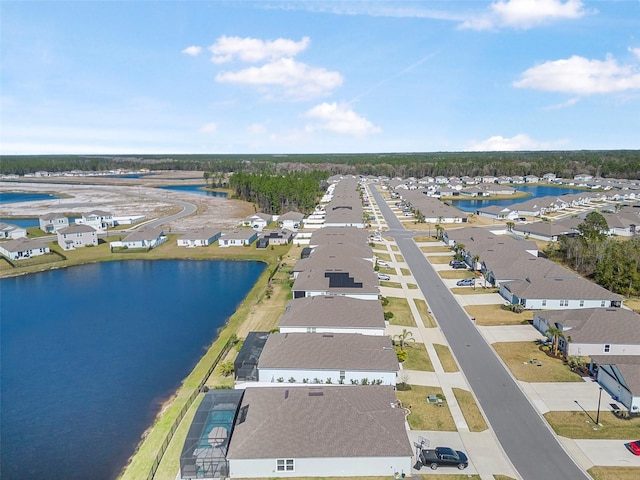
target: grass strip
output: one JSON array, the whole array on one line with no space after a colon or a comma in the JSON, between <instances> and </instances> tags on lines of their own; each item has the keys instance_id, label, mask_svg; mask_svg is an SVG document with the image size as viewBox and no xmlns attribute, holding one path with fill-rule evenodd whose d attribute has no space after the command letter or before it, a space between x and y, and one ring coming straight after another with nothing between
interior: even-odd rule
<instances>
[{"instance_id":1,"label":"grass strip","mask_svg":"<svg viewBox=\"0 0 640 480\"><path fill-rule=\"evenodd\" d=\"M433 344L435 350L442 365L445 372L448 373L458 372L459 368L448 346L440 344Z\"/></svg>"},{"instance_id":2,"label":"grass strip","mask_svg":"<svg viewBox=\"0 0 640 480\"><path fill-rule=\"evenodd\" d=\"M471 432L480 432L488 429L488 426L473 396L470 391L464 390L457 388L452 388L453 392L460 407L466 422Z\"/></svg>"}]
</instances>

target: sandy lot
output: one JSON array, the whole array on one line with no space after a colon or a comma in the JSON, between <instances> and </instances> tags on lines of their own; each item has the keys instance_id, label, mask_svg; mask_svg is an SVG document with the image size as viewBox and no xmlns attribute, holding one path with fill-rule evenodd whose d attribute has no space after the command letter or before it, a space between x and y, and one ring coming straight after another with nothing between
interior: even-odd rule
<instances>
[{"instance_id":1,"label":"sandy lot","mask_svg":"<svg viewBox=\"0 0 640 480\"><path fill-rule=\"evenodd\" d=\"M101 210L109 212L116 216L127 216L144 215L149 219L159 218L182 210L172 201L177 200L193 203L197 208L197 213L162 226L173 231L187 231L202 227L230 228L236 225L245 217L255 212L252 204L238 200L159 189L153 186L180 184L185 185L203 183L202 172L172 172L147 178L131 179L81 177L77 178L55 178L0 182L0 192L46 193L53 194L64 198L40 201L12 203L0 206L0 217L38 217L48 213L61 213L69 215L77 215L95 210Z\"/></svg>"}]
</instances>

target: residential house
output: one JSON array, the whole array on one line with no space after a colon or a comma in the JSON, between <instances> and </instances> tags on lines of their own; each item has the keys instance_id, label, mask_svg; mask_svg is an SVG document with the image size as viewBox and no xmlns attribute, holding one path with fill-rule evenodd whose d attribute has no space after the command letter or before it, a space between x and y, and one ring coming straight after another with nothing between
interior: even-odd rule
<instances>
[{"instance_id":1,"label":"residential house","mask_svg":"<svg viewBox=\"0 0 640 480\"><path fill-rule=\"evenodd\" d=\"M592 355L591 358L593 364L592 367L597 366L596 378L598 382L605 390L611 394L614 399L624 405L629 412L637 415L640 411L640 355L631 356L609 355Z\"/></svg>"},{"instance_id":2,"label":"residential house","mask_svg":"<svg viewBox=\"0 0 640 480\"><path fill-rule=\"evenodd\" d=\"M525 177L524 175L525 183L539 183L540 180L538 176L534 175L526 175Z\"/></svg>"},{"instance_id":3,"label":"residential house","mask_svg":"<svg viewBox=\"0 0 640 480\"><path fill-rule=\"evenodd\" d=\"M71 250L88 246L98 246L98 236L96 230L90 226L81 224L74 224L64 228L60 229L56 232L58 245L64 250Z\"/></svg>"},{"instance_id":4,"label":"residential house","mask_svg":"<svg viewBox=\"0 0 640 480\"><path fill-rule=\"evenodd\" d=\"M80 224L87 225L93 228L99 232L105 232L108 228L112 228L116 225L112 214L108 212L97 210L91 212L83 214L81 217L75 220L75 224Z\"/></svg>"},{"instance_id":5,"label":"residential house","mask_svg":"<svg viewBox=\"0 0 640 480\"><path fill-rule=\"evenodd\" d=\"M0 242L0 254L1 254L10 260L19 260L26 259L37 256L50 253L50 248L42 240L22 238L18 238L2 242Z\"/></svg>"},{"instance_id":6,"label":"residential house","mask_svg":"<svg viewBox=\"0 0 640 480\"><path fill-rule=\"evenodd\" d=\"M135 231L126 236L121 242L111 242L111 248L119 246L131 249L140 248L149 249L156 248L168 240L162 229L158 228L147 227Z\"/></svg>"},{"instance_id":7,"label":"residential house","mask_svg":"<svg viewBox=\"0 0 640 480\"><path fill-rule=\"evenodd\" d=\"M506 207L496 205L492 205L476 210L476 215L495 219L500 220L513 220L518 218L518 213Z\"/></svg>"},{"instance_id":8,"label":"residential house","mask_svg":"<svg viewBox=\"0 0 640 480\"><path fill-rule=\"evenodd\" d=\"M224 231L219 239L219 247L224 248L238 246L250 246L258 237L258 231L251 229L238 229L230 231Z\"/></svg>"},{"instance_id":9,"label":"residential house","mask_svg":"<svg viewBox=\"0 0 640 480\"><path fill-rule=\"evenodd\" d=\"M274 231L264 232L260 234L257 240L256 248L263 249L270 245L275 246L282 245L286 245L292 242L295 232L285 229L278 231Z\"/></svg>"},{"instance_id":10,"label":"residential house","mask_svg":"<svg viewBox=\"0 0 640 480\"><path fill-rule=\"evenodd\" d=\"M273 221L273 216L269 214L263 213L256 213L247 217L243 221L241 225L253 228L254 230L261 231L270 223Z\"/></svg>"},{"instance_id":11,"label":"residential house","mask_svg":"<svg viewBox=\"0 0 640 480\"><path fill-rule=\"evenodd\" d=\"M12 239L23 238L27 237L27 229L20 226L3 222L0 222L0 239Z\"/></svg>"},{"instance_id":12,"label":"residential house","mask_svg":"<svg viewBox=\"0 0 640 480\"><path fill-rule=\"evenodd\" d=\"M411 472L413 451L405 426L406 410L399 408L392 386L330 386L326 385L289 387L285 384L281 387L259 388L247 388L244 393L226 457L228 461L230 478L304 477L387 476L397 472Z\"/></svg>"},{"instance_id":13,"label":"residential house","mask_svg":"<svg viewBox=\"0 0 640 480\"><path fill-rule=\"evenodd\" d=\"M385 335L385 325L384 312L380 302L376 302L339 296L318 296L299 298L289 301L278 325L280 333L349 333L380 336Z\"/></svg>"},{"instance_id":14,"label":"residential house","mask_svg":"<svg viewBox=\"0 0 640 480\"><path fill-rule=\"evenodd\" d=\"M69 226L69 219L65 216L58 213L48 213L39 218L39 228L43 231L47 233L55 233L59 229L64 228Z\"/></svg>"},{"instance_id":15,"label":"residential house","mask_svg":"<svg viewBox=\"0 0 640 480\"><path fill-rule=\"evenodd\" d=\"M281 228L286 229L292 231L296 231L303 226L304 215L302 213L290 211L278 217L278 222Z\"/></svg>"},{"instance_id":16,"label":"residential house","mask_svg":"<svg viewBox=\"0 0 640 480\"><path fill-rule=\"evenodd\" d=\"M206 227L185 234L178 238L177 243L178 246L190 247L209 246L216 242L221 236L222 232L216 228Z\"/></svg>"},{"instance_id":17,"label":"residential house","mask_svg":"<svg viewBox=\"0 0 640 480\"><path fill-rule=\"evenodd\" d=\"M572 310L550 310L536 312L533 319L533 326L544 335L551 326L559 329L562 333L559 339L559 349L568 356L615 355L621 356L640 355L640 315L630 310L619 308L587 308Z\"/></svg>"},{"instance_id":18,"label":"residential house","mask_svg":"<svg viewBox=\"0 0 640 480\"><path fill-rule=\"evenodd\" d=\"M512 229L513 233L522 237L546 241L557 241L562 236L575 236L576 234L575 230L560 222L551 222L539 221L523 224L517 224Z\"/></svg>"},{"instance_id":19,"label":"residential house","mask_svg":"<svg viewBox=\"0 0 640 480\"><path fill-rule=\"evenodd\" d=\"M366 335L350 333L272 333L267 340L262 351L258 364L259 381L268 383L281 382L293 383L374 384L395 385L399 368L398 359L390 337Z\"/></svg>"}]
</instances>

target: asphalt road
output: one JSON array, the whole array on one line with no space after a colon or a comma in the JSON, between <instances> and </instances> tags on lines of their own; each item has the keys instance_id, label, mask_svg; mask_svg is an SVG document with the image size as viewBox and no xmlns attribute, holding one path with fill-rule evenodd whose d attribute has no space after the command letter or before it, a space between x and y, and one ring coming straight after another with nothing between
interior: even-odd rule
<instances>
[{"instance_id":1,"label":"asphalt road","mask_svg":"<svg viewBox=\"0 0 640 480\"><path fill-rule=\"evenodd\" d=\"M506 454L516 470L524 480L590 480L585 472L577 466L561 445L544 420L534 408L490 346L484 339L412 239L415 233L406 230L376 189L371 189L372 193L390 229L385 235L393 237L437 320L448 343Z\"/></svg>"}]
</instances>

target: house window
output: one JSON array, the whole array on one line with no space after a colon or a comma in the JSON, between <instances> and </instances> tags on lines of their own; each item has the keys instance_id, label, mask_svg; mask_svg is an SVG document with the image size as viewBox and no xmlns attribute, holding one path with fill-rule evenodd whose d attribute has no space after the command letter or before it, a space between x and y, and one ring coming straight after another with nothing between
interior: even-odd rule
<instances>
[{"instance_id":1,"label":"house window","mask_svg":"<svg viewBox=\"0 0 640 480\"><path fill-rule=\"evenodd\" d=\"M605 300L602 300L601 303L601 307L605 307Z\"/></svg>"},{"instance_id":2,"label":"house window","mask_svg":"<svg viewBox=\"0 0 640 480\"><path fill-rule=\"evenodd\" d=\"M605 344L603 349L604 353L609 353L610 351L610 344Z\"/></svg>"},{"instance_id":3,"label":"house window","mask_svg":"<svg viewBox=\"0 0 640 480\"><path fill-rule=\"evenodd\" d=\"M560 307L567 306L569 306L569 301L567 300L560 300Z\"/></svg>"},{"instance_id":4,"label":"house window","mask_svg":"<svg viewBox=\"0 0 640 480\"><path fill-rule=\"evenodd\" d=\"M307 327L306 332L307 333L316 333L316 327Z\"/></svg>"},{"instance_id":5,"label":"house window","mask_svg":"<svg viewBox=\"0 0 640 480\"><path fill-rule=\"evenodd\" d=\"M277 459L277 471L280 472L293 472L294 470L294 460L292 459Z\"/></svg>"},{"instance_id":6,"label":"house window","mask_svg":"<svg viewBox=\"0 0 640 480\"><path fill-rule=\"evenodd\" d=\"M584 300L580 300L580 307L583 307L584 305Z\"/></svg>"},{"instance_id":7,"label":"house window","mask_svg":"<svg viewBox=\"0 0 640 480\"><path fill-rule=\"evenodd\" d=\"M546 306L546 299L543 299L542 302L542 306Z\"/></svg>"},{"instance_id":8,"label":"house window","mask_svg":"<svg viewBox=\"0 0 640 480\"><path fill-rule=\"evenodd\" d=\"M344 381L346 377L346 372L344 371L340 371L340 380Z\"/></svg>"}]
</instances>

